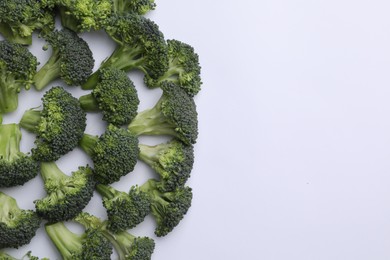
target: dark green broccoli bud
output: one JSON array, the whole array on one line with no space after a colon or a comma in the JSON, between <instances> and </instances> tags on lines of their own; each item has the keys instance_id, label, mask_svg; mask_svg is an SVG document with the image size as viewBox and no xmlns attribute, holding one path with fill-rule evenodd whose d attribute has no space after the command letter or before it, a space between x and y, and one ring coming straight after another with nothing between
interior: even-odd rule
<instances>
[{"instance_id":1,"label":"dark green broccoli bud","mask_svg":"<svg viewBox=\"0 0 390 260\"><path fill-rule=\"evenodd\" d=\"M93 229L86 229L84 233L80 235L76 234L69 230L63 222L59 222L52 224L46 224L45 229L47 233L51 240L58 250L64 260L107 260L111 259L112 250L112 246L109 241L99 230Z\"/></svg>"},{"instance_id":2,"label":"dark green broccoli bud","mask_svg":"<svg viewBox=\"0 0 390 260\"><path fill-rule=\"evenodd\" d=\"M116 190L112 187L100 184L97 185L97 190L103 198L103 205L106 209L108 218L107 225L108 229L115 233L120 231L129 229L134 227L143 221L146 216L150 213L150 200L148 194L145 193L139 190L138 186L133 186L128 193Z\"/></svg>"},{"instance_id":3,"label":"dark green broccoli bud","mask_svg":"<svg viewBox=\"0 0 390 260\"><path fill-rule=\"evenodd\" d=\"M117 47L109 58L108 58L101 64L100 69L110 67L114 67L123 70L127 72L136 69L141 70L151 78L156 79L164 74L168 67L168 62L167 45L163 35L156 24L145 17L134 14L128 14L124 16L113 16L106 27L106 31L117 44ZM82 89L93 89L97 83L99 76L99 69L89 77L86 83L82 85Z\"/></svg>"},{"instance_id":4,"label":"dark green broccoli bud","mask_svg":"<svg viewBox=\"0 0 390 260\"><path fill-rule=\"evenodd\" d=\"M129 13L133 13L141 15L143 15L150 11L155 9L156 5L154 1L155 0L113 0L113 7L114 13L121 14Z\"/></svg>"},{"instance_id":5,"label":"dark green broccoli bud","mask_svg":"<svg viewBox=\"0 0 390 260\"><path fill-rule=\"evenodd\" d=\"M27 90L31 87L33 78L36 72L38 62L35 56L33 56L27 48L19 44L11 43L7 41L0 41L0 114L11 112L16 110L18 106L18 95L23 88Z\"/></svg>"},{"instance_id":6,"label":"dark green broccoli bud","mask_svg":"<svg viewBox=\"0 0 390 260\"><path fill-rule=\"evenodd\" d=\"M93 170L89 167L81 167L70 176L66 175L59 169L55 163L51 162L49 163L41 163L41 175L44 181L45 190L47 191L47 196L41 199L34 201L38 215L50 222L55 222L68 220L73 218L82 211L92 198L94 189L96 184L93 178Z\"/></svg>"},{"instance_id":7,"label":"dark green broccoli bud","mask_svg":"<svg viewBox=\"0 0 390 260\"><path fill-rule=\"evenodd\" d=\"M99 228L103 234L111 243L114 247L118 255L118 260L150 260L154 250L155 246L154 240L147 237L137 237L133 235L126 231L122 231L118 233L114 233L106 228L107 221L103 222L98 218L94 216L87 213L82 213L74 219L81 224L86 228Z\"/></svg>"},{"instance_id":8,"label":"dark green broccoli bud","mask_svg":"<svg viewBox=\"0 0 390 260\"><path fill-rule=\"evenodd\" d=\"M83 109L88 112L101 111L103 115L103 120L115 125L119 126L128 124L136 115L139 103L140 102L134 84L124 71L114 68L106 68L99 71L99 80L96 86L90 94L80 97L80 104Z\"/></svg>"},{"instance_id":9,"label":"dark green broccoli bud","mask_svg":"<svg viewBox=\"0 0 390 260\"><path fill-rule=\"evenodd\" d=\"M0 125L0 187L10 187L20 185L22 185L33 178L38 174L39 170L39 163L34 160L28 155L20 151L20 143L22 134L18 125L16 124L7 124L5 125Z\"/></svg>"},{"instance_id":10,"label":"dark green broccoli bud","mask_svg":"<svg viewBox=\"0 0 390 260\"><path fill-rule=\"evenodd\" d=\"M35 143L37 147L32 149L33 158L38 161L55 161L65 154L77 147L79 141L82 137L86 126L86 113L81 109L79 100L66 91L61 87L54 87L45 93L42 99L43 103L43 110L38 110L32 109L25 112L20 122L21 127L29 131L38 134Z\"/></svg>"},{"instance_id":11,"label":"dark green broccoli bud","mask_svg":"<svg viewBox=\"0 0 390 260\"><path fill-rule=\"evenodd\" d=\"M49 32L54 29L55 20L54 19L54 13L46 7L42 1L36 0L2 0L0 3L0 33L4 35L5 38L11 42L27 45L31 45L32 41L32 33L37 30L40 31L44 34Z\"/></svg>"},{"instance_id":12,"label":"dark green broccoli bud","mask_svg":"<svg viewBox=\"0 0 390 260\"><path fill-rule=\"evenodd\" d=\"M97 181L102 184L109 184L118 181L121 177L126 175L133 170L137 162L137 158L139 153L138 140L134 135L124 129L116 127L113 125L109 125L106 131L99 137L86 134L83 137L80 142L80 146L91 158L94 164L94 176Z\"/></svg>"},{"instance_id":13,"label":"dark green broccoli bud","mask_svg":"<svg viewBox=\"0 0 390 260\"><path fill-rule=\"evenodd\" d=\"M198 134L198 123L196 105L193 99L182 89L170 82L164 82L160 85L164 92L161 97L154 107L139 113L128 126L129 131L136 135L169 135L177 138L187 144L195 144Z\"/></svg>"},{"instance_id":14,"label":"dark green broccoli bud","mask_svg":"<svg viewBox=\"0 0 390 260\"><path fill-rule=\"evenodd\" d=\"M31 210L24 210L19 208L15 199L9 196L2 192L0 192L0 203L1 207L0 212L0 248L17 248L23 245L28 244L35 235L38 228L39 228L41 221L37 214Z\"/></svg>"},{"instance_id":15,"label":"dark green broccoli bud","mask_svg":"<svg viewBox=\"0 0 390 260\"><path fill-rule=\"evenodd\" d=\"M52 53L49 59L37 73L34 77L35 86L37 90L41 90L47 86L51 82L59 78L65 81L66 84L71 85L79 85L85 82L92 72L94 65L94 59L91 51L86 41L81 38L75 32L65 29L54 31L45 38L52 48Z\"/></svg>"},{"instance_id":16,"label":"dark green broccoli bud","mask_svg":"<svg viewBox=\"0 0 390 260\"><path fill-rule=\"evenodd\" d=\"M106 21L111 15L112 9L113 8L111 0L58 0L58 8L60 12L61 22L63 26L67 28L76 32L84 32L94 30L98 30L102 28Z\"/></svg>"},{"instance_id":17,"label":"dark green broccoli bud","mask_svg":"<svg viewBox=\"0 0 390 260\"><path fill-rule=\"evenodd\" d=\"M189 177L193 167L194 159L194 150L192 145L186 145L180 141L175 139L169 142L152 146L140 144L139 146L140 150L139 158L156 171L160 176L161 180L158 186L161 191L171 191L178 187L183 187Z\"/></svg>"},{"instance_id":18,"label":"dark green broccoli bud","mask_svg":"<svg viewBox=\"0 0 390 260\"><path fill-rule=\"evenodd\" d=\"M168 47L168 51L169 65L168 70L164 74L164 75L157 79L153 79L147 75L145 77L145 83L148 87L153 88L160 86L161 82L165 81L169 81L174 83L182 88L191 96L195 96L200 90L202 84L200 75L201 69L199 62L199 58L193 47L185 43L181 42L177 40L167 40Z\"/></svg>"},{"instance_id":19,"label":"dark green broccoli bud","mask_svg":"<svg viewBox=\"0 0 390 260\"><path fill-rule=\"evenodd\" d=\"M191 205L192 199L192 189L189 187L181 187L169 192L163 192L159 191L158 186L159 186L158 181L151 179L141 186L140 190L148 193L151 199L151 211L157 223L157 226L155 230L155 234L160 237L166 235L174 229L180 222L184 216L187 212Z\"/></svg>"}]
</instances>

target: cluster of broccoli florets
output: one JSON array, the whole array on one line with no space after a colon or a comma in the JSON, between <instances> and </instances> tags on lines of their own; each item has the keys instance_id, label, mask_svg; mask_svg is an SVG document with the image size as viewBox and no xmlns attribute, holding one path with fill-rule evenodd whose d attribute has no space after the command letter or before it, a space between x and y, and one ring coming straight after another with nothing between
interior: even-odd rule
<instances>
[{"instance_id":1,"label":"cluster of broccoli florets","mask_svg":"<svg viewBox=\"0 0 390 260\"><path fill-rule=\"evenodd\" d=\"M63 259L87 260L92 259L110 259L114 249L120 260L150 260L156 244L152 238L135 236L130 232L150 214L156 221L155 235L160 238L170 233L181 221L191 207L192 189L186 185L194 165L194 148L198 135L198 116L194 98L201 88L199 56L191 45L172 39L167 41L156 23L143 15L156 8L155 0L6 0L0 2L0 34L5 39L0 41L0 188L20 186L39 175L43 182L46 196L34 199L35 210L21 209L14 198L0 191L0 250L19 247L29 243L43 222L47 234ZM95 63L91 49L80 33L102 30L117 44L114 50L94 72ZM41 100L42 105L25 111L19 123L3 123L3 116L18 109L18 96L21 91L30 90L33 85L35 91L45 91ZM138 111L140 102L135 85L127 73L138 69L144 76L144 85L150 89L159 88L162 92L160 99L149 109ZM112 185L133 171L138 161L145 163L155 172L155 176L142 184L128 187L128 191L117 190ZM62 171L55 161L79 147L91 160L93 165L77 166L75 171L68 173ZM51 49L49 57L38 70L38 59L27 49L33 42L32 33L38 33L46 42L42 49ZM102 113L102 118L107 124L103 134L96 136L86 133L87 113ZM101 197L103 206L107 213L107 219L102 220L84 211L96 191ZM34 146L30 152L21 150L22 129L36 135ZM151 145L141 144L139 137L146 135L171 137L167 142ZM69 221L81 224L85 230L80 234L72 232L67 225ZM78 86L87 92L78 98L72 95L71 89ZM0 259L16 259L5 251L0 251ZM40 260L28 251L23 259ZM56 17L61 22L62 28L55 28ZM56 79L65 84L51 86Z\"/></svg>"}]
</instances>

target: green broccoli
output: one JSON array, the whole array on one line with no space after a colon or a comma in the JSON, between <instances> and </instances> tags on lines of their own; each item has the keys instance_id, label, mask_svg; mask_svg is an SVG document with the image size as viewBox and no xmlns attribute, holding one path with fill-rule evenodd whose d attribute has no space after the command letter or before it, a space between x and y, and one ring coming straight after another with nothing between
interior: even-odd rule
<instances>
[{"instance_id":1,"label":"green broccoli","mask_svg":"<svg viewBox=\"0 0 390 260\"><path fill-rule=\"evenodd\" d=\"M163 93L161 97L154 107L139 113L128 126L129 131L136 135L169 135L177 138L182 141L187 145L196 143L196 141L198 134L198 123L196 107L194 100L183 89L170 82L162 82L161 86Z\"/></svg>"},{"instance_id":2,"label":"green broccoli","mask_svg":"<svg viewBox=\"0 0 390 260\"><path fill-rule=\"evenodd\" d=\"M67 29L63 29L54 31L46 37L47 42L52 48L52 54L48 60L35 75L33 79L37 90L41 90L47 86L48 84L56 79L60 78L65 81L66 84L71 85L79 85L85 82L86 80L92 72L94 65L94 59L91 51L86 41L81 38L74 32Z\"/></svg>"},{"instance_id":3,"label":"green broccoli","mask_svg":"<svg viewBox=\"0 0 390 260\"><path fill-rule=\"evenodd\" d=\"M24 210L19 208L15 199L0 191L0 203L1 207L0 212L0 248L17 248L23 245L28 244L35 235L37 230L40 226L41 220L35 212L31 210Z\"/></svg>"},{"instance_id":4,"label":"green broccoli","mask_svg":"<svg viewBox=\"0 0 390 260\"><path fill-rule=\"evenodd\" d=\"M181 42L177 40L167 40L168 48L169 66L168 70L164 74L164 75L157 79L153 79L147 75L145 77L145 83L148 87L153 88L160 86L161 82L165 81L169 81L174 83L182 88L191 96L195 96L200 90L201 84L202 84L200 75L201 67L200 67L198 54L196 54L193 47L185 43Z\"/></svg>"},{"instance_id":5,"label":"green broccoli","mask_svg":"<svg viewBox=\"0 0 390 260\"><path fill-rule=\"evenodd\" d=\"M139 153L138 140L134 135L124 129L116 127L113 125L109 125L106 131L100 137L84 134L80 142L80 146L91 158L94 163L94 176L99 183L108 184L118 181L123 176L127 174L133 170L137 162L137 158Z\"/></svg>"},{"instance_id":6,"label":"green broccoli","mask_svg":"<svg viewBox=\"0 0 390 260\"><path fill-rule=\"evenodd\" d=\"M86 229L83 234L76 234L69 230L67 226L62 222L59 222L51 224L46 224L45 229L47 233L51 240L58 250L64 260L107 260L111 259L112 250L112 246L109 241L99 230L91 228Z\"/></svg>"},{"instance_id":7,"label":"green broccoli","mask_svg":"<svg viewBox=\"0 0 390 260\"><path fill-rule=\"evenodd\" d=\"M18 259L2 251L0 251L0 259L3 260L39 260L41 259L40 258L32 255L31 251L29 251L21 258L23 259ZM50 260L47 258L43 258L40 260L46 260Z\"/></svg>"},{"instance_id":8,"label":"green broccoli","mask_svg":"<svg viewBox=\"0 0 390 260\"><path fill-rule=\"evenodd\" d=\"M20 143L22 135L19 125L15 124L6 124L4 125L0 125L0 187L10 187L18 185L22 185L33 178L38 174L39 170L39 163L35 161L28 155L20 151Z\"/></svg>"},{"instance_id":9,"label":"green broccoli","mask_svg":"<svg viewBox=\"0 0 390 260\"><path fill-rule=\"evenodd\" d=\"M41 2L43 1L35 0L2 0L0 3L0 32L5 38L11 42L27 45L31 45L32 41L32 33L37 30L42 30L43 34L47 33L54 29L55 22L54 17L54 13Z\"/></svg>"},{"instance_id":10,"label":"green broccoli","mask_svg":"<svg viewBox=\"0 0 390 260\"><path fill-rule=\"evenodd\" d=\"M18 95L23 88L29 90L32 84L32 80L36 72L38 62L35 56L33 56L27 48L19 44L11 43L7 41L0 41L0 114L11 112L16 110L18 106Z\"/></svg>"},{"instance_id":11,"label":"green broccoli","mask_svg":"<svg viewBox=\"0 0 390 260\"><path fill-rule=\"evenodd\" d=\"M147 194L143 192L141 192L137 186L133 186L128 193L116 190L112 187L106 185L98 184L97 187L97 191L102 195L103 199L103 204L107 211L108 218L107 225L108 229L113 232L116 233L120 231L135 227L137 224L141 223L144 219L150 212L150 200Z\"/></svg>"},{"instance_id":12,"label":"green broccoli","mask_svg":"<svg viewBox=\"0 0 390 260\"><path fill-rule=\"evenodd\" d=\"M156 24L145 17L130 13L123 16L113 15L106 26L106 31L117 44L117 47L111 55L101 64L100 69L110 67L115 67L127 72L134 69L138 69L142 71L151 78L156 79L163 75L168 68L168 62L167 45L163 35ZM83 89L93 89L97 84L99 77L99 70L92 74L82 86Z\"/></svg>"},{"instance_id":13,"label":"green broccoli","mask_svg":"<svg viewBox=\"0 0 390 260\"><path fill-rule=\"evenodd\" d=\"M91 228L95 229L99 228L102 233L111 243L114 247L118 255L118 260L150 260L153 253L155 247L155 243L153 239L146 237L137 237L133 235L126 231L122 231L118 233L113 233L106 228L107 221L102 222L100 219L94 216L87 213L82 213L76 217L75 220L86 228Z\"/></svg>"},{"instance_id":14,"label":"green broccoli","mask_svg":"<svg viewBox=\"0 0 390 260\"><path fill-rule=\"evenodd\" d=\"M93 178L93 170L89 167L81 167L70 176L67 175L62 172L55 163L51 162L49 163L41 163L41 175L44 181L44 185L47 192L47 196L41 199L34 201L37 214L50 222L55 222L68 220L73 218L82 211L92 198L94 189L96 184Z\"/></svg>"},{"instance_id":15,"label":"green broccoli","mask_svg":"<svg viewBox=\"0 0 390 260\"><path fill-rule=\"evenodd\" d=\"M139 103L140 102L137 93L137 91L133 83L124 71L114 68L107 68L100 70L98 83L91 93L83 96L79 98L81 106L84 110L88 112L101 111L103 115L103 120L118 126L127 124L136 116Z\"/></svg>"},{"instance_id":16,"label":"green broccoli","mask_svg":"<svg viewBox=\"0 0 390 260\"><path fill-rule=\"evenodd\" d=\"M186 145L180 141L175 139L169 142L160 144L154 146L150 146L142 144L139 145L140 151L139 158L152 168L160 175L161 179L159 187L160 191L169 191L173 190L177 187L183 187L190 175L193 167L194 159L194 150L192 145Z\"/></svg>"},{"instance_id":17,"label":"green broccoli","mask_svg":"<svg viewBox=\"0 0 390 260\"><path fill-rule=\"evenodd\" d=\"M79 101L61 87L54 87L45 93L42 99L43 103L43 110L30 109L25 112L20 122L21 127L29 131L38 134L35 143L37 147L32 149L33 158L38 161L55 161L65 154L77 147L79 141L82 137L86 126L86 113L81 109Z\"/></svg>"},{"instance_id":18,"label":"green broccoli","mask_svg":"<svg viewBox=\"0 0 390 260\"><path fill-rule=\"evenodd\" d=\"M58 8L60 12L61 22L63 26L67 28L76 32L84 32L94 30L98 30L102 28L106 21L111 15L113 4L111 0L57 0L58 4Z\"/></svg>"},{"instance_id":19,"label":"green broccoli","mask_svg":"<svg viewBox=\"0 0 390 260\"><path fill-rule=\"evenodd\" d=\"M155 9L156 5L154 1L155 0L113 0L113 12L117 14L135 13L141 15L143 15L150 11Z\"/></svg>"}]
</instances>

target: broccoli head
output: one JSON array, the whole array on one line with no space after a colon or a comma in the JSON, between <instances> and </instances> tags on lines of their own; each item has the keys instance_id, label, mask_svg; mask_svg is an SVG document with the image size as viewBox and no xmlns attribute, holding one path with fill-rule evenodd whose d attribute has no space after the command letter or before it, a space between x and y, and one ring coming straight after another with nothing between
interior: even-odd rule
<instances>
[{"instance_id":1,"label":"broccoli head","mask_svg":"<svg viewBox=\"0 0 390 260\"><path fill-rule=\"evenodd\" d=\"M1 207L0 212L0 248L17 248L23 245L28 244L35 235L37 230L40 226L41 221L37 214L33 210L28 210L20 209L15 199L9 196L2 192L0 192L0 203Z\"/></svg>"},{"instance_id":2,"label":"broccoli head","mask_svg":"<svg viewBox=\"0 0 390 260\"><path fill-rule=\"evenodd\" d=\"M196 141L198 134L198 123L196 105L192 97L191 97L181 88L170 82L162 82L161 87L163 89L163 93L161 97L154 107L139 113L128 126L129 131L136 135L169 135L177 138L182 141L187 145L196 143Z\"/></svg>"},{"instance_id":3,"label":"broccoli head","mask_svg":"<svg viewBox=\"0 0 390 260\"><path fill-rule=\"evenodd\" d=\"M55 161L65 154L77 147L79 141L82 137L86 126L86 113L81 109L79 100L66 91L61 87L54 87L45 93L42 99L43 103L43 110L30 109L25 112L20 122L20 126L29 131L38 134L35 143L37 147L32 149L33 158L38 161Z\"/></svg>"},{"instance_id":4,"label":"broccoli head","mask_svg":"<svg viewBox=\"0 0 390 260\"><path fill-rule=\"evenodd\" d=\"M117 46L113 53L101 64L100 69L108 67L115 67L127 72L136 69L141 70L151 78L156 79L164 74L168 67L168 62L167 45L163 35L156 24L145 17L130 13L123 16L113 15L106 26L106 31L117 44ZM93 89L98 82L99 74L99 70L90 76L86 82L82 86L83 89Z\"/></svg>"},{"instance_id":5,"label":"broccoli head","mask_svg":"<svg viewBox=\"0 0 390 260\"><path fill-rule=\"evenodd\" d=\"M17 124L8 124L4 125L0 125L0 187L10 187L18 185L22 185L26 182L33 178L38 174L39 170L39 163L34 160L28 155L20 151L20 142L22 134L20 128Z\"/></svg>"},{"instance_id":6,"label":"broccoli head","mask_svg":"<svg viewBox=\"0 0 390 260\"><path fill-rule=\"evenodd\" d=\"M79 85L85 82L86 80L92 72L94 65L94 58L87 42L80 37L74 32L67 29L63 29L59 31L57 30L47 35L46 39L48 43L52 48L52 53L48 61L39 70L34 77L35 86L37 90L41 90L47 86L48 84L56 79L60 78L65 81L66 84L71 85Z\"/></svg>"},{"instance_id":7,"label":"broccoli head","mask_svg":"<svg viewBox=\"0 0 390 260\"><path fill-rule=\"evenodd\" d=\"M139 145L140 151L139 158L152 168L160 175L161 179L158 186L161 191L169 191L173 190L177 187L183 187L189 177L193 167L194 159L194 151L192 145L187 145L176 139L174 139L166 143L159 144L154 146L150 146L142 144Z\"/></svg>"},{"instance_id":8,"label":"broccoli head","mask_svg":"<svg viewBox=\"0 0 390 260\"><path fill-rule=\"evenodd\" d=\"M162 81L169 81L174 83L182 88L191 96L195 96L200 90L201 84L202 84L200 75L201 69L199 62L199 58L193 47L185 43L181 42L177 40L167 40L168 47L168 51L169 65L168 69L163 76L159 77L158 79L154 79L146 75L144 79L147 86L151 88L159 87Z\"/></svg>"},{"instance_id":9,"label":"broccoli head","mask_svg":"<svg viewBox=\"0 0 390 260\"><path fill-rule=\"evenodd\" d=\"M114 68L104 68L99 71L99 80L96 86L91 93L80 97L80 104L83 109L88 112L101 111L103 115L103 120L115 125L119 126L128 124L136 115L139 103L140 102L134 84L124 71Z\"/></svg>"},{"instance_id":10,"label":"broccoli head","mask_svg":"<svg viewBox=\"0 0 390 260\"><path fill-rule=\"evenodd\" d=\"M143 15L150 11L155 9L156 5L154 0L113 0L113 7L114 13L121 14L129 13L133 13L141 15Z\"/></svg>"},{"instance_id":11,"label":"broccoli head","mask_svg":"<svg viewBox=\"0 0 390 260\"><path fill-rule=\"evenodd\" d=\"M41 175L44 181L45 190L47 191L47 196L34 202L35 204L38 215L50 222L55 222L68 220L73 218L82 211L83 208L88 204L92 197L95 186L95 182L93 178L93 170L89 167L81 167L70 176L67 175L62 172L55 163L41 163Z\"/></svg>"},{"instance_id":12,"label":"broccoli head","mask_svg":"<svg viewBox=\"0 0 390 260\"><path fill-rule=\"evenodd\" d=\"M86 229L85 232L80 235L76 234L69 230L63 222L59 222L51 224L46 224L45 229L47 233L51 240L58 250L64 260L107 260L111 259L112 250L112 246L107 238L98 230L90 228Z\"/></svg>"},{"instance_id":13,"label":"broccoli head","mask_svg":"<svg viewBox=\"0 0 390 260\"><path fill-rule=\"evenodd\" d=\"M80 142L80 146L91 158L94 164L94 176L99 183L108 184L118 181L123 176L127 174L133 170L137 162L137 158L139 153L138 140L134 135L124 129L116 127L113 125L109 125L106 131L99 137L94 136L87 134L84 135Z\"/></svg>"},{"instance_id":14,"label":"broccoli head","mask_svg":"<svg viewBox=\"0 0 390 260\"><path fill-rule=\"evenodd\" d=\"M11 42L29 45L32 43L32 33L37 30L42 31L43 34L47 33L54 29L55 21L53 12L44 5L43 1L35 0L2 0L0 3L0 33L4 35L5 38Z\"/></svg>"},{"instance_id":15,"label":"broccoli head","mask_svg":"<svg viewBox=\"0 0 390 260\"><path fill-rule=\"evenodd\" d=\"M116 234L120 231L135 227L137 224L141 223L144 219L150 212L150 200L148 194L141 191L137 186L133 186L128 193L116 190L112 187L100 184L97 184L97 191L102 195L103 199L103 204L107 211L108 218L107 225L108 229Z\"/></svg>"},{"instance_id":16,"label":"broccoli head","mask_svg":"<svg viewBox=\"0 0 390 260\"><path fill-rule=\"evenodd\" d=\"M32 80L36 72L38 62L35 56L33 56L27 48L19 44L11 43L7 41L0 41L0 114L11 112L16 110L18 106L18 95L23 88L29 90L32 84Z\"/></svg>"}]
</instances>

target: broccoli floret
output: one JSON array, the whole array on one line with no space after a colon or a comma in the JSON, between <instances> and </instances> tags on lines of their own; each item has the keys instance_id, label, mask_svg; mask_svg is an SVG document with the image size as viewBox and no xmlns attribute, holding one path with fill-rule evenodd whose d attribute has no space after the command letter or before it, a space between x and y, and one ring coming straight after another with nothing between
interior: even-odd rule
<instances>
[{"instance_id":1,"label":"broccoli floret","mask_svg":"<svg viewBox=\"0 0 390 260\"><path fill-rule=\"evenodd\" d=\"M41 221L37 214L33 210L28 210L20 209L15 199L9 196L2 192L0 192L0 203L1 207L0 212L0 248L17 248L23 245L28 244L35 235L38 228L39 228Z\"/></svg>"},{"instance_id":2,"label":"broccoli floret","mask_svg":"<svg viewBox=\"0 0 390 260\"><path fill-rule=\"evenodd\" d=\"M161 191L171 191L178 187L183 187L189 177L193 167L194 159L194 151L192 145L186 145L180 141L175 139L169 142L160 144L154 146L150 146L142 144L139 145L140 151L139 158L152 168L160 175L161 179L158 186Z\"/></svg>"},{"instance_id":3,"label":"broccoli floret","mask_svg":"<svg viewBox=\"0 0 390 260\"><path fill-rule=\"evenodd\" d=\"M146 192L149 196L151 200L151 212L157 222L157 226L155 230L155 234L159 237L167 235L170 232L180 223L184 216L187 212L191 205L192 199L192 190L189 186L176 188L175 190L168 192L163 192L159 191L158 187L159 185L158 181L151 179L141 186L140 189L142 192Z\"/></svg>"},{"instance_id":4,"label":"broccoli floret","mask_svg":"<svg viewBox=\"0 0 390 260\"><path fill-rule=\"evenodd\" d=\"M112 187L106 185L98 184L97 186L97 190L103 198L103 204L107 211L108 218L107 225L108 229L115 233L132 228L143 221L146 216L150 213L150 200L147 194L143 192L141 192L137 186L133 186L128 193L116 190Z\"/></svg>"},{"instance_id":5,"label":"broccoli floret","mask_svg":"<svg viewBox=\"0 0 390 260\"><path fill-rule=\"evenodd\" d=\"M0 41L0 114L11 112L16 110L18 106L18 95L23 88L27 90L31 87L33 78L36 72L38 62L35 56L33 56L27 48L19 44L11 43L7 41Z\"/></svg>"},{"instance_id":6,"label":"broccoli floret","mask_svg":"<svg viewBox=\"0 0 390 260\"><path fill-rule=\"evenodd\" d=\"M52 224L46 224L45 229L47 233L51 240L58 250L64 260L107 260L111 259L112 250L112 246L107 238L98 230L90 228L86 229L84 233L80 234L76 234L69 230L63 222L59 222Z\"/></svg>"},{"instance_id":7,"label":"broccoli floret","mask_svg":"<svg viewBox=\"0 0 390 260\"><path fill-rule=\"evenodd\" d=\"M60 78L65 81L66 84L71 85L79 85L85 82L92 72L94 65L94 59L91 51L86 41L81 38L74 32L67 29L63 29L54 31L46 37L47 42L52 48L52 53L49 59L37 73L34 77L35 86L37 90L41 90L47 86L48 84L56 79Z\"/></svg>"},{"instance_id":8,"label":"broccoli floret","mask_svg":"<svg viewBox=\"0 0 390 260\"><path fill-rule=\"evenodd\" d=\"M113 67L123 70L127 72L134 69L138 69L142 71L151 78L156 79L164 74L168 67L168 62L167 45L163 35L156 24L145 17L134 14L129 14L122 16L113 16L106 27L106 31L117 44L117 47L109 58L108 58L101 64L100 68ZM89 77L85 84L81 85L83 89L93 89L98 81L99 69Z\"/></svg>"},{"instance_id":9,"label":"broccoli floret","mask_svg":"<svg viewBox=\"0 0 390 260\"><path fill-rule=\"evenodd\" d=\"M20 122L21 127L29 131L38 134L35 143L37 147L32 149L33 158L39 161L54 161L75 148L82 137L86 126L86 113L81 109L79 100L66 91L61 87L54 87L45 93L42 99L43 103L43 110L30 109L25 112Z\"/></svg>"},{"instance_id":10,"label":"broccoli floret","mask_svg":"<svg viewBox=\"0 0 390 260\"><path fill-rule=\"evenodd\" d=\"M169 81L174 83L182 88L191 96L195 96L200 90L202 84L200 75L201 69L199 62L199 58L193 47L185 43L181 42L177 40L167 40L168 47L168 51L169 65L168 70L164 74L164 75L157 79L154 79L146 75L144 79L145 80L145 84L151 88L159 87L162 81Z\"/></svg>"},{"instance_id":11,"label":"broccoli floret","mask_svg":"<svg viewBox=\"0 0 390 260\"><path fill-rule=\"evenodd\" d=\"M168 82L162 82L161 87L163 89L163 93L161 97L154 107L139 113L128 126L129 131L136 135L169 135L177 138L187 144L195 144L198 134L198 123L196 105L192 97L189 96L184 90L172 83Z\"/></svg>"},{"instance_id":12,"label":"broccoli floret","mask_svg":"<svg viewBox=\"0 0 390 260\"><path fill-rule=\"evenodd\" d=\"M47 8L40 0L2 0L0 3L0 33L3 34L6 39L12 42L26 45L30 45L32 42L32 33L37 30L42 30L43 34L47 33L54 29L55 20L53 12Z\"/></svg>"},{"instance_id":13,"label":"broccoli floret","mask_svg":"<svg viewBox=\"0 0 390 260\"><path fill-rule=\"evenodd\" d=\"M139 103L140 102L134 84L124 71L114 68L106 68L99 71L99 80L96 86L90 94L80 97L80 103L82 108L87 112L101 111L103 115L103 120L118 126L125 125L127 124L136 116Z\"/></svg>"},{"instance_id":14,"label":"broccoli floret","mask_svg":"<svg viewBox=\"0 0 390 260\"><path fill-rule=\"evenodd\" d=\"M111 0L58 0L58 7L60 12L61 22L63 26L76 32L84 32L94 30L99 30L104 25L106 21L111 15L113 4Z\"/></svg>"},{"instance_id":15,"label":"broccoli floret","mask_svg":"<svg viewBox=\"0 0 390 260\"><path fill-rule=\"evenodd\" d=\"M116 127L113 125L109 125L106 131L99 137L86 134L83 137L80 142L80 146L91 158L94 164L94 176L99 183L108 184L118 181L123 176L127 174L133 170L137 162L137 158L139 153L138 140L134 135L124 129Z\"/></svg>"},{"instance_id":16,"label":"broccoli floret","mask_svg":"<svg viewBox=\"0 0 390 260\"><path fill-rule=\"evenodd\" d=\"M113 7L114 13L120 14L129 13L137 13L135 14L143 15L150 11L155 9L156 5L154 1L155 0L113 0Z\"/></svg>"},{"instance_id":17,"label":"broccoli floret","mask_svg":"<svg viewBox=\"0 0 390 260\"><path fill-rule=\"evenodd\" d=\"M122 231L118 233L113 233L108 229L106 228L107 222L105 221L103 222L98 218L87 213L82 213L74 219L81 224L86 228L99 228L103 234L111 243L114 247L118 255L118 260L150 260L153 253L155 247L155 243L153 239L146 237L137 237L126 231Z\"/></svg>"},{"instance_id":18,"label":"broccoli floret","mask_svg":"<svg viewBox=\"0 0 390 260\"><path fill-rule=\"evenodd\" d=\"M92 197L95 186L95 182L93 178L93 170L89 167L81 167L70 176L67 175L62 172L55 163L51 162L49 163L41 163L41 175L44 181L45 190L47 191L47 196L41 199L34 201L38 215L50 222L65 221L73 218L82 211L83 208L88 204Z\"/></svg>"},{"instance_id":19,"label":"broccoli floret","mask_svg":"<svg viewBox=\"0 0 390 260\"><path fill-rule=\"evenodd\" d=\"M20 142L22 135L19 125L15 124L7 124L5 125L0 125L0 187L10 187L18 185L22 185L33 178L38 174L39 170L39 163L34 160L28 155L20 151Z\"/></svg>"}]
</instances>

